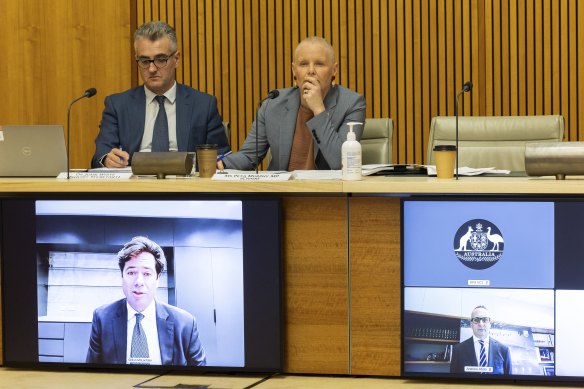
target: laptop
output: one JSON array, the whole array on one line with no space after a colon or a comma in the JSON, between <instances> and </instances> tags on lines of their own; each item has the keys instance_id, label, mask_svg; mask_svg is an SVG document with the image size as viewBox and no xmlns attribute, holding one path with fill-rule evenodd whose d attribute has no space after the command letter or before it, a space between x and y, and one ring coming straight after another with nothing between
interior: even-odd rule
<instances>
[{"instance_id":1,"label":"laptop","mask_svg":"<svg viewBox=\"0 0 584 389\"><path fill-rule=\"evenodd\" d=\"M63 125L2 125L0 129L0 177L56 177L59 173L67 170L67 155L63 129Z\"/></svg>"}]
</instances>

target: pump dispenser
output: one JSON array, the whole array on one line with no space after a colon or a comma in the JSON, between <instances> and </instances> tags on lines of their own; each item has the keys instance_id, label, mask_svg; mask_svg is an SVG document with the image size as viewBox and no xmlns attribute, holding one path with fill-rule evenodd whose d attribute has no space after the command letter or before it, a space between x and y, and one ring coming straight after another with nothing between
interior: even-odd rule
<instances>
[{"instance_id":1,"label":"pump dispenser","mask_svg":"<svg viewBox=\"0 0 584 389\"><path fill-rule=\"evenodd\" d=\"M342 145L342 180L362 180L362 151L361 144L356 139L356 135L353 130L353 125L362 125L362 123L356 122L350 122L346 124L349 126L349 131L347 135L347 140Z\"/></svg>"}]
</instances>

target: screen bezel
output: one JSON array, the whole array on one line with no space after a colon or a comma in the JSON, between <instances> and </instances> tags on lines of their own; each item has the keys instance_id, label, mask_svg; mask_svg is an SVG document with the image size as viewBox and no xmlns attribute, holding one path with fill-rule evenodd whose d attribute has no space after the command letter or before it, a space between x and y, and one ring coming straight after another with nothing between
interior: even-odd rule
<instances>
[{"instance_id":1,"label":"screen bezel","mask_svg":"<svg viewBox=\"0 0 584 389\"><path fill-rule=\"evenodd\" d=\"M281 200L275 196L220 194L126 194L57 193L53 194L20 194L1 197L0 253L2 262L3 360L6 367L30 367L48 369L97 369L102 368L111 369L166 371L173 370L204 372L278 372L282 370L282 286L281 255L282 251ZM135 366L112 364L99 365L80 363L38 362L38 334L37 295L35 211L35 200L106 200L215 201L242 200L242 225L243 243L245 363L243 367L223 366ZM34 259L29 262L9 260L22 257ZM7 274L18 274L18 277L8 277Z\"/></svg>"}]
</instances>

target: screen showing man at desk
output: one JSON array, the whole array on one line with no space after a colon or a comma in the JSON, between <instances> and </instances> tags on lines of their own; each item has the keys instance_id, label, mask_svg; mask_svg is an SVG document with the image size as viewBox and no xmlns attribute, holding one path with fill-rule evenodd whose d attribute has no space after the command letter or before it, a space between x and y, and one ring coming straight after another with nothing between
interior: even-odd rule
<instances>
[{"instance_id":1,"label":"screen showing man at desk","mask_svg":"<svg viewBox=\"0 0 584 389\"><path fill-rule=\"evenodd\" d=\"M555 241L555 201L466 201L445 199L445 201L403 201L403 371L408 375L449 375L470 377L503 376L525 377L555 376L556 364L555 336L560 325L556 315L556 270L557 252Z\"/></svg>"},{"instance_id":2,"label":"screen showing man at desk","mask_svg":"<svg viewBox=\"0 0 584 389\"><path fill-rule=\"evenodd\" d=\"M87 359L87 363L116 363L164 365L206 365L205 352L200 340L195 318L188 311L154 300L160 276L166 264L166 259L163 251L156 243L145 237L139 236L126 243L117 256L122 278L122 288L125 298L97 308L94 312ZM121 360L117 357L126 355Z\"/></svg>"},{"instance_id":3,"label":"screen showing man at desk","mask_svg":"<svg viewBox=\"0 0 584 389\"><path fill-rule=\"evenodd\" d=\"M38 279L43 281L38 294L39 332L39 361L84 362L95 364L124 364L188 366L228 366L241 367L245 365L243 280L242 205L240 201L133 201L37 201L37 242L39 253ZM56 343L52 330L64 326L65 330L60 341Z\"/></svg>"}]
</instances>

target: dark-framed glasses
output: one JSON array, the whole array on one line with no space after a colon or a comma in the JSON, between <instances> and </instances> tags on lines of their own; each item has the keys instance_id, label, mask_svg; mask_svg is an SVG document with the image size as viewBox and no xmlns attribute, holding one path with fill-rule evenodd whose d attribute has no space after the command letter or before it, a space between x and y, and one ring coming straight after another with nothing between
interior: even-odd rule
<instances>
[{"instance_id":1,"label":"dark-framed glasses","mask_svg":"<svg viewBox=\"0 0 584 389\"><path fill-rule=\"evenodd\" d=\"M490 318L488 317L475 317L470 320L475 324L477 324L481 322L484 323L490 323Z\"/></svg>"},{"instance_id":2,"label":"dark-framed glasses","mask_svg":"<svg viewBox=\"0 0 584 389\"><path fill-rule=\"evenodd\" d=\"M157 57L153 59L142 57L136 59L137 64L142 68L144 69L148 69L149 68L151 63L153 63L157 69L164 68L167 64L168 60L172 58L176 53L176 51L174 52L168 56L161 57Z\"/></svg>"}]
</instances>

